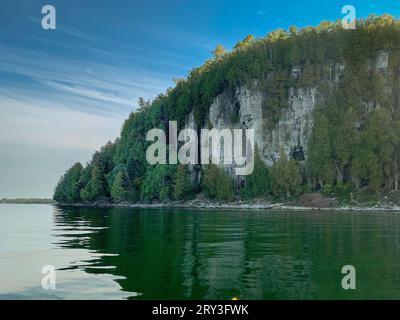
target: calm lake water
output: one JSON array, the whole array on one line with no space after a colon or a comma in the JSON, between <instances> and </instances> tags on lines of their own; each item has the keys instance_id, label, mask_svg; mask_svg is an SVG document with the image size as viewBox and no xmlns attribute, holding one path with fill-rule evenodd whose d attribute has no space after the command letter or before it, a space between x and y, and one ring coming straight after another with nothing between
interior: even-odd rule
<instances>
[{"instance_id":1,"label":"calm lake water","mask_svg":"<svg viewBox=\"0 0 400 320\"><path fill-rule=\"evenodd\" d=\"M0 205L0 299L230 299L235 296L246 299L400 299L400 214L386 213L229 211L106 209L62 209L47 205ZM343 265L353 265L356 269L357 290L345 291L341 286ZM53 265L56 269L56 290L44 290L41 285L42 275L41 270L44 265Z\"/></svg>"}]
</instances>

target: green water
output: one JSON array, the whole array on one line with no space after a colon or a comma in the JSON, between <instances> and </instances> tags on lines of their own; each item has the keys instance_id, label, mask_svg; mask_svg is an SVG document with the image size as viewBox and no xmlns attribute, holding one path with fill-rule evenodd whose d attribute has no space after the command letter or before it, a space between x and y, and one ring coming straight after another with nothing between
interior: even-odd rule
<instances>
[{"instance_id":1,"label":"green water","mask_svg":"<svg viewBox=\"0 0 400 320\"><path fill-rule=\"evenodd\" d=\"M230 211L107 209L61 209L48 205L0 205L0 299L230 299L234 296L245 299L400 299L400 213L383 213ZM351 264L356 268L356 290L346 291L341 288L342 266ZM41 285L42 275L41 268L45 265L53 265L56 269L56 290L44 290Z\"/></svg>"}]
</instances>

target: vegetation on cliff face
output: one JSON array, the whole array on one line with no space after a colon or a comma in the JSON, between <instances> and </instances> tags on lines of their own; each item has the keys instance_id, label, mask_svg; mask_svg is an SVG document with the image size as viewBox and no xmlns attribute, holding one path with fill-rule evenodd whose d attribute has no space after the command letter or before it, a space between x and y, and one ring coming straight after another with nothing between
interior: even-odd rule
<instances>
[{"instance_id":1,"label":"vegetation on cliff face","mask_svg":"<svg viewBox=\"0 0 400 320\"><path fill-rule=\"evenodd\" d=\"M209 197L226 201L238 196L245 198L265 198L286 199L296 197L307 191L320 191L325 194L336 195L345 200L362 199L385 195L396 201L400 178L400 22L389 16L372 16L365 20L358 21L356 30L344 30L339 23L323 22L316 28L309 27L299 30L293 26L287 31L279 29L256 41L251 35L240 41L230 53L220 46L215 49L213 58L200 67L192 70L187 79L177 81L175 87L160 95L150 103L141 99L137 111L133 112L125 122L119 138L107 144L94 154L92 160L84 167L78 163L65 172L55 190L54 199L62 203L89 202L104 200L146 202L190 199L196 193L203 191ZM180 128L185 124L188 114L193 112L197 127L208 127L207 117L210 105L219 94L242 86L258 86L268 93L263 108L263 115L267 122L267 128L274 128L279 119L282 110L288 107L289 88L317 88L324 101L313 113L314 123L313 131L308 147L307 164L300 164L283 154L271 168L264 167L261 160L257 161L253 175L246 178L246 183L235 185L222 169L211 166L195 169L203 171L202 181L192 181L189 170L174 165L150 166L145 157L148 144L145 140L147 131L153 128L160 128L168 132L168 121L177 121ZM337 86L332 89L328 81L333 65L344 65L345 69ZM383 51L389 54L388 67L383 71L378 70L374 65L377 55ZM294 69L302 70L297 78L290 75ZM359 196L367 194L372 197Z\"/></svg>"}]
</instances>

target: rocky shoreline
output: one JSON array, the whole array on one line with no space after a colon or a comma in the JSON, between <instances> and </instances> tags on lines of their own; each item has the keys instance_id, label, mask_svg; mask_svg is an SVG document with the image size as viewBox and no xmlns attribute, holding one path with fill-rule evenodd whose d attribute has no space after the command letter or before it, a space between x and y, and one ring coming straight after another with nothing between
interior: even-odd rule
<instances>
[{"instance_id":1,"label":"rocky shoreline","mask_svg":"<svg viewBox=\"0 0 400 320\"><path fill-rule=\"evenodd\" d=\"M259 210L294 211L371 211L400 212L400 207L392 205L357 206L343 205L344 206L325 207L303 206L281 203L273 203L261 201L239 201L227 203L223 203L200 200L190 200L192 201L180 202L152 203L153 204L123 202L113 203L105 201L99 201L92 203L76 203L72 204L62 203L55 204L62 207L116 208L158 209L175 209L194 209L211 210L215 209L222 210Z\"/></svg>"}]
</instances>

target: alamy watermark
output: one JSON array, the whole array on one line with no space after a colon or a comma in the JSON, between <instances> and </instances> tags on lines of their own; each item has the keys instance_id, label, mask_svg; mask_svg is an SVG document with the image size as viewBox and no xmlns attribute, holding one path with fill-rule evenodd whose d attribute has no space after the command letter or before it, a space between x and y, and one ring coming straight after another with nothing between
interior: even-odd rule
<instances>
[{"instance_id":1,"label":"alamy watermark","mask_svg":"<svg viewBox=\"0 0 400 320\"><path fill-rule=\"evenodd\" d=\"M44 30L56 30L56 10L55 6L47 4L42 7L41 13L45 15L42 19L41 24ZM352 5L344 5L341 10L342 14L346 14L346 16L342 18L342 27L345 29L356 29L356 8Z\"/></svg>"},{"instance_id":2,"label":"alamy watermark","mask_svg":"<svg viewBox=\"0 0 400 320\"><path fill-rule=\"evenodd\" d=\"M56 288L56 269L54 266L50 265L46 265L42 267L41 272L44 275L41 282L41 285L44 290L55 290Z\"/></svg>"},{"instance_id":3,"label":"alamy watermark","mask_svg":"<svg viewBox=\"0 0 400 320\"><path fill-rule=\"evenodd\" d=\"M356 29L356 10L354 6L350 5L345 5L342 9L342 14L346 14L346 15L342 20L342 28L347 30L352 29L352 30Z\"/></svg>"},{"instance_id":4,"label":"alamy watermark","mask_svg":"<svg viewBox=\"0 0 400 320\"><path fill-rule=\"evenodd\" d=\"M41 24L43 29L46 30L55 30L56 28L56 10L54 6L52 5L45 5L44 7L43 5L41 12L45 15L42 19Z\"/></svg>"},{"instance_id":5,"label":"alamy watermark","mask_svg":"<svg viewBox=\"0 0 400 320\"><path fill-rule=\"evenodd\" d=\"M206 165L211 163L217 165L232 165L235 169L235 175L242 176L246 176L252 174L254 167L254 129L201 129L200 139L196 130L188 128L181 130L178 135L176 121L170 121L168 133L168 145L167 147L166 133L161 129L153 129L148 132L146 136L146 141L153 142L148 148L146 152L146 158L149 164L153 165L158 164L175 164L194 165L199 164ZM178 142L182 143L178 150ZM167 149L168 147L168 162L167 159ZM200 158L199 155L199 145L200 147Z\"/></svg>"},{"instance_id":6,"label":"alamy watermark","mask_svg":"<svg viewBox=\"0 0 400 320\"><path fill-rule=\"evenodd\" d=\"M341 285L344 290L355 290L356 288L356 270L354 266L350 265L345 265L344 267L343 265L341 272L345 275L342 280Z\"/></svg>"}]
</instances>

